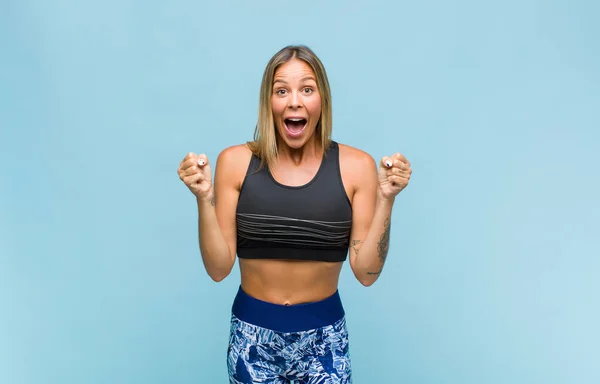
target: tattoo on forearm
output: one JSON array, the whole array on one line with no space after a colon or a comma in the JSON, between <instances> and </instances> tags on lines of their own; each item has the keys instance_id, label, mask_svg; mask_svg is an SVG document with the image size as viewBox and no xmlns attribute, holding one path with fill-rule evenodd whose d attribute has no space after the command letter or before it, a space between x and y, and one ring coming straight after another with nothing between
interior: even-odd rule
<instances>
[{"instance_id":1,"label":"tattoo on forearm","mask_svg":"<svg viewBox=\"0 0 600 384\"><path fill-rule=\"evenodd\" d=\"M380 261L383 263L385 262L389 248L390 232L391 223L389 218L387 218L384 223L384 231L378 243L378 247L377 248Z\"/></svg>"},{"instance_id":2,"label":"tattoo on forearm","mask_svg":"<svg viewBox=\"0 0 600 384\"><path fill-rule=\"evenodd\" d=\"M215 206L216 202L216 197L214 196L212 197L210 202L212 206Z\"/></svg>"},{"instance_id":3,"label":"tattoo on forearm","mask_svg":"<svg viewBox=\"0 0 600 384\"><path fill-rule=\"evenodd\" d=\"M355 253L358 254L360 247L360 246L362 243L362 241L360 240L352 240L350 245L353 250L354 248Z\"/></svg>"}]
</instances>

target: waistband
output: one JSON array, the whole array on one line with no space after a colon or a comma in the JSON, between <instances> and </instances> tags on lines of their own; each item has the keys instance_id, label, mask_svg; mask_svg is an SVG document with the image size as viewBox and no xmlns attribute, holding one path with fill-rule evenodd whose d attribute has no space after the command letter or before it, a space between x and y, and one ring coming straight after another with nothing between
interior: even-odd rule
<instances>
[{"instance_id":1,"label":"waistband","mask_svg":"<svg viewBox=\"0 0 600 384\"><path fill-rule=\"evenodd\" d=\"M232 314L239 319L245 322L276 331L283 332L297 332L320 328L334 323L344 317L345 313L338 290L333 295L320 301L293 305L283 305L266 302L253 297L244 292L240 285L240 287L232 305Z\"/></svg>"}]
</instances>

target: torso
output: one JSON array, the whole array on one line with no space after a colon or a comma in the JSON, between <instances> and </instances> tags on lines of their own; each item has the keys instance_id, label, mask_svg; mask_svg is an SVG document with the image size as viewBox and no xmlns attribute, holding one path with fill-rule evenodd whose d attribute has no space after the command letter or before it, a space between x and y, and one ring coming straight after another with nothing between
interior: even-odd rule
<instances>
[{"instance_id":1,"label":"torso","mask_svg":"<svg viewBox=\"0 0 600 384\"><path fill-rule=\"evenodd\" d=\"M256 259L239 259L242 289L250 295L261 300L274 303L290 305L318 301L335 294L343 262L326 263L318 261L278 260Z\"/></svg>"},{"instance_id":2,"label":"torso","mask_svg":"<svg viewBox=\"0 0 600 384\"><path fill-rule=\"evenodd\" d=\"M339 261L333 262L302 260L268 259L256 259L238 258L241 275L241 285L243 290L250 295L260 300L278 304L287 305L318 301L330 296L336 292L343 262ZM286 166L273 170L272 175L277 183L288 186L301 186L306 184L314 178L321 164L321 159L311 159L299 166ZM340 171L344 190L351 203L357 178L352 170L352 153L355 149L339 144L339 155ZM251 156L248 149L248 162L239 165L247 167ZM240 186L244 182L240 179Z\"/></svg>"}]
</instances>

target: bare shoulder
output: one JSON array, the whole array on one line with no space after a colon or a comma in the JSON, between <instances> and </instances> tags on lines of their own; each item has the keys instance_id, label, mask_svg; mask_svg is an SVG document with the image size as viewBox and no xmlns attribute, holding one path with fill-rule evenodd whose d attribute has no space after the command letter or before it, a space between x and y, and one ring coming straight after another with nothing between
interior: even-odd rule
<instances>
[{"instance_id":1,"label":"bare shoulder","mask_svg":"<svg viewBox=\"0 0 600 384\"><path fill-rule=\"evenodd\" d=\"M248 160L250 159L252 153L246 144L237 144L239 145L234 145L226 148L222 150L219 154L217 162L218 161L228 162L227 163L231 162L235 163L235 160L243 160L244 158Z\"/></svg>"},{"instance_id":2,"label":"bare shoulder","mask_svg":"<svg viewBox=\"0 0 600 384\"><path fill-rule=\"evenodd\" d=\"M352 168L353 172L357 174L361 174L365 172L377 171L375 159L371 155L364 151L354 147L347 145L343 144L339 144L340 160L341 166Z\"/></svg>"},{"instance_id":3,"label":"bare shoulder","mask_svg":"<svg viewBox=\"0 0 600 384\"><path fill-rule=\"evenodd\" d=\"M376 183L377 177L377 166L373 156L362 150L345 144L339 144L340 168L344 184L351 185L355 191L360 187L366 184L371 184Z\"/></svg>"},{"instance_id":4,"label":"bare shoulder","mask_svg":"<svg viewBox=\"0 0 600 384\"><path fill-rule=\"evenodd\" d=\"M246 144L241 144L228 147L224 149L219 153L216 164L215 172L215 176L218 180L222 180L226 179L230 182L234 183L239 187L243 181L252 155L252 153ZM220 178L217 174L224 176L224 178Z\"/></svg>"}]
</instances>

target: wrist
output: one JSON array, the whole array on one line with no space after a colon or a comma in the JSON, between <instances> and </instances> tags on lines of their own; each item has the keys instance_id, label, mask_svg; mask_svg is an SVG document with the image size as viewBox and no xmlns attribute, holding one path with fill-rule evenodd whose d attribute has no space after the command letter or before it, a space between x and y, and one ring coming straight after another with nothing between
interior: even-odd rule
<instances>
[{"instance_id":1,"label":"wrist","mask_svg":"<svg viewBox=\"0 0 600 384\"><path fill-rule=\"evenodd\" d=\"M210 193L210 194L203 196L196 195L196 199L198 206L203 206L210 205L214 206L215 204L215 197L213 193Z\"/></svg>"},{"instance_id":2,"label":"wrist","mask_svg":"<svg viewBox=\"0 0 600 384\"><path fill-rule=\"evenodd\" d=\"M377 198L377 202L381 204L386 204L393 205L396 196L387 196L382 193L381 189L378 190Z\"/></svg>"}]
</instances>

